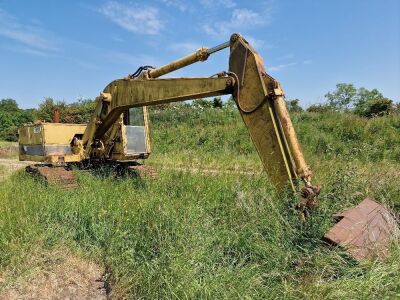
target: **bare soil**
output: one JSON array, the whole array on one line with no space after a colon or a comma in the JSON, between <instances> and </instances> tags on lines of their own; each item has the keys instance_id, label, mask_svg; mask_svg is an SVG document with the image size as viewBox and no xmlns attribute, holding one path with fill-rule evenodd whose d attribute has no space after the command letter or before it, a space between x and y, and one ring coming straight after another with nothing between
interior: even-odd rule
<instances>
[{"instance_id":1,"label":"bare soil","mask_svg":"<svg viewBox=\"0 0 400 300\"><path fill-rule=\"evenodd\" d=\"M40 253L40 257L33 257L30 262L27 262L27 272L16 277L10 271L0 275L0 300L23 299L45 299L107 299L107 295L104 282L102 281L103 273L102 268L92 262L86 260L70 252L67 248L61 247L61 248L46 252Z\"/></svg>"},{"instance_id":2,"label":"bare soil","mask_svg":"<svg viewBox=\"0 0 400 300\"><path fill-rule=\"evenodd\" d=\"M12 159L0 158L0 182L7 178L9 176L14 172L20 169L24 168L28 165L32 163L32 162L19 161L16 159Z\"/></svg>"},{"instance_id":3,"label":"bare soil","mask_svg":"<svg viewBox=\"0 0 400 300\"><path fill-rule=\"evenodd\" d=\"M26 267L27 271L16 276L11 270L0 274L0 300L27 299L107 299L107 295L104 282L102 280L103 272L103 268L72 253L67 248L61 248L48 252L44 251L38 255L33 255ZM10 159L0 158L0 182L5 179L17 170L24 168L33 162L22 162L15 159Z\"/></svg>"}]
</instances>

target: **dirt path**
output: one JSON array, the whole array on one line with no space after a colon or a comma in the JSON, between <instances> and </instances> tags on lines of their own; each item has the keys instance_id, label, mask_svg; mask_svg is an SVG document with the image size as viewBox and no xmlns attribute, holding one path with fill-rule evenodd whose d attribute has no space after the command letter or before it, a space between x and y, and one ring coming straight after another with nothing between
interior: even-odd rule
<instances>
[{"instance_id":1,"label":"dirt path","mask_svg":"<svg viewBox=\"0 0 400 300\"><path fill-rule=\"evenodd\" d=\"M19 161L18 159L14 159L0 158L0 165L4 165L14 169L18 169L28 165L31 164L32 164L32 162L26 161Z\"/></svg>"},{"instance_id":2,"label":"dirt path","mask_svg":"<svg viewBox=\"0 0 400 300\"><path fill-rule=\"evenodd\" d=\"M263 171L250 171L230 170L218 169L204 168L190 167L168 166L163 166L159 169L164 169L172 171L188 172L193 173L201 173L213 175L227 174L228 175L244 175L251 176L260 174ZM0 158L0 166L5 166L8 170L8 175L15 171L23 168L35 162L24 161L20 161L16 159L12 159ZM0 174L0 182L1 180L1 172Z\"/></svg>"},{"instance_id":3,"label":"dirt path","mask_svg":"<svg viewBox=\"0 0 400 300\"><path fill-rule=\"evenodd\" d=\"M41 253L39 258L32 257L32 261L27 262L27 269L29 274L23 274L15 275L11 272L0 273L0 300L29 299L107 299L106 291L102 282L103 268L72 253L67 249L63 248L47 252ZM0 182L5 179L17 170L24 168L33 162L25 162L12 159L0 158Z\"/></svg>"},{"instance_id":4,"label":"dirt path","mask_svg":"<svg viewBox=\"0 0 400 300\"><path fill-rule=\"evenodd\" d=\"M107 295L104 282L102 281L103 273L102 269L97 265L78 256L65 247L61 247L50 251L43 250L38 256L34 256L26 262L27 266L27 271L15 277L11 271L0 274L0 300L27 299L79 299L98 300L107 299Z\"/></svg>"},{"instance_id":5,"label":"dirt path","mask_svg":"<svg viewBox=\"0 0 400 300\"><path fill-rule=\"evenodd\" d=\"M14 172L18 170L23 168L32 163L33 162L20 161L16 159L14 159L0 158L0 182L7 178L9 176Z\"/></svg>"},{"instance_id":6,"label":"dirt path","mask_svg":"<svg viewBox=\"0 0 400 300\"><path fill-rule=\"evenodd\" d=\"M168 170L185 172L196 173L215 175L219 175L223 174L230 175L241 175L252 176L256 175L261 174L261 171L257 172L258 171L245 171L235 170L215 169L206 168L186 167L172 167L164 166L161 168Z\"/></svg>"}]
</instances>

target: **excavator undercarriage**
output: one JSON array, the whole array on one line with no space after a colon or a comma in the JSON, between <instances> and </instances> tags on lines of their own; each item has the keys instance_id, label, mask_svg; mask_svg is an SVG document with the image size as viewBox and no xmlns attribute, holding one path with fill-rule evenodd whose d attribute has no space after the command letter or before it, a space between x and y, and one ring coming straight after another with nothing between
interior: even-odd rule
<instances>
[{"instance_id":1,"label":"excavator undercarriage","mask_svg":"<svg viewBox=\"0 0 400 300\"><path fill-rule=\"evenodd\" d=\"M147 159L151 152L147 106L201 98L225 95L232 95L253 143L261 160L269 180L280 190L289 188L299 195L298 209L305 217L315 205L321 187L312 184L312 172L306 162L285 104L284 93L278 81L267 73L262 58L240 34L232 34L230 41L213 48L201 48L194 53L163 66L156 68L149 66L140 67L135 73L111 82L96 99L96 108L88 124L79 125L54 123L40 123L27 125L19 130L20 160L30 160L48 164L28 167L29 171L42 175L50 183L60 183L68 188L75 187L76 183L69 170L72 165L87 168L94 165L110 164L123 171L151 177L157 176L155 170L138 162ZM210 77L178 78L159 78L162 76L199 61L205 61L214 52L230 47L229 69ZM334 240L340 245L340 239Z\"/></svg>"}]
</instances>

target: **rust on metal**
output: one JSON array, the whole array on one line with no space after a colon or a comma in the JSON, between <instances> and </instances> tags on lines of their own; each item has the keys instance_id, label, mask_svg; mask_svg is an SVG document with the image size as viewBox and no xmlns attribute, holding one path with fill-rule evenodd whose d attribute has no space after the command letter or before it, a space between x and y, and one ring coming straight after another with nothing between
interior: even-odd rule
<instances>
[{"instance_id":1,"label":"rust on metal","mask_svg":"<svg viewBox=\"0 0 400 300\"><path fill-rule=\"evenodd\" d=\"M302 188L300 192L300 202L296 205L296 209L300 212L303 218L304 219L309 216L309 215L311 211L317 204L317 196L320 194L321 188L320 186L314 186L310 185Z\"/></svg>"},{"instance_id":2,"label":"rust on metal","mask_svg":"<svg viewBox=\"0 0 400 300\"><path fill-rule=\"evenodd\" d=\"M389 210L380 204L366 197L357 207L345 211L339 214L334 215L335 224L324 237L324 240L333 245L339 245L345 248L349 253L353 257L357 260L371 259L376 258L385 258L388 253L391 234L397 230L396 220Z\"/></svg>"},{"instance_id":3,"label":"rust on metal","mask_svg":"<svg viewBox=\"0 0 400 300\"><path fill-rule=\"evenodd\" d=\"M50 185L57 185L62 187L66 189L72 189L78 187L75 176L71 170L67 170L63 167L59 166L59 167L35 165L31 165L26 168L27 172L37 175L45 179L46 182Z\"/></svg>"},{"instance_id":4,"label":"rust on metal","mask_svg":"<svg viewBox=\"0 0 400 300\"><path fill-rule=\"evenodd\" d=\"M60 110L56 109L54 111L53 123L58 123L60 122L60 118L59 111Z\"/></svg>"}]
</instances>

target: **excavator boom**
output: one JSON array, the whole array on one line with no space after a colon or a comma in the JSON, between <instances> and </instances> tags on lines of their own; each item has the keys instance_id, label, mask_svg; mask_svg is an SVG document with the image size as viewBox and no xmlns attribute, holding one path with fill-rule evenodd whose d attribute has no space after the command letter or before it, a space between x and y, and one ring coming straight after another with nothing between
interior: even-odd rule
<instances>
[{"instance_id":1,"label":"excavator boom","mask_svg":"<svg viewBox=\"0 0 400 300\"><path fill-rule=\"evenodd\" d=\"M305 188L302 193L305 198L313 198L319 189L311 187L311 172L306 163L285 105L283 92L278 82L267 74L261 57L240 34L233 34L229 42L220 45L212 49L202 48L192 54L161 67L142 71L141 73L111 82L104 90L99 99L97 112L85 131L82 141L87 156L91 155L93 147L99 144L108 144L104 138L123 113L130 108L155 105L205 97L232 94L269 178L277 187L282 188L289 183L294 191L298 190L298 182L301 178L305 184ZM206 60L209 55L230 46L229 71L220 73L216 77L204 78L157 78L196 62Z\"/></svg>"}]
</instances>

